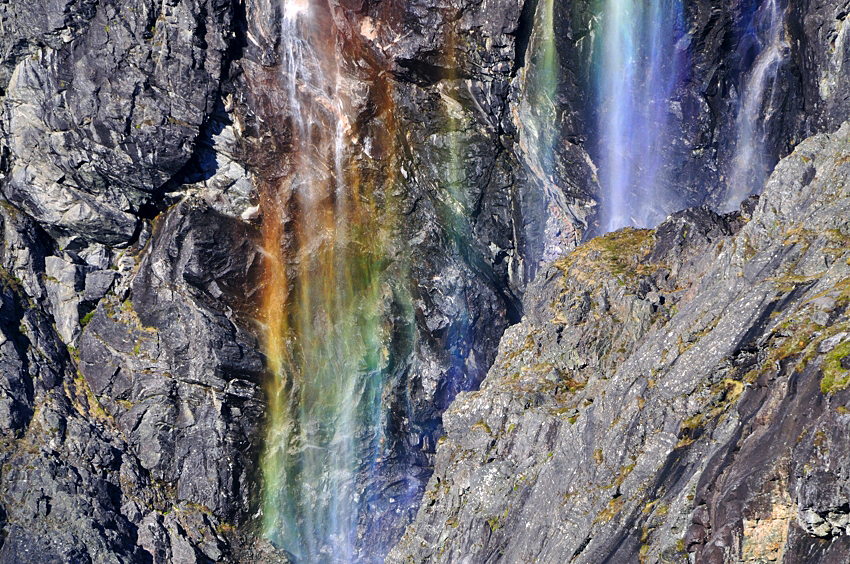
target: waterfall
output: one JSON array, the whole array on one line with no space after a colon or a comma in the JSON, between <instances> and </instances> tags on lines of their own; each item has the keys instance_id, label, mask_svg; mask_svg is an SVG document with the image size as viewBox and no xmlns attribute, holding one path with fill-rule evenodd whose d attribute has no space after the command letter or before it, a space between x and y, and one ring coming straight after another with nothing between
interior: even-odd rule
<instances>
[{"instance_id":1,"label":"waterfall","mask_svg":"<svg viewBox=\"0 0 850 564\"><path fill-rule=\"evenodd\" d=\"M681 0L604 0L600 19L601 33L593 54L597 111L599 178L603 191L600 212L600 228L609 231L628 225L644 227L653 225L678 206L665 171L664 155L670 143L669 121L671 96L682 78L683 37Z\"/></svg>"},{"instance_id":2,"label":"waterfall","mask_svg":"<svg viewBox=\"0 0 850 564\"><path fill-rule=\"evenodd\" d=\"M381 394L388 357L390 288L384 251L392 216L370 191L363 189L356 166L351 163L353 151L369 154L369 147L359 146L352 128L352 105L345 90L335 28L329 6L321 0L286 0L283 6L281 52L290 128L289 172L282 181L262 194L264 240L268 258L264 293L265 347L268 360L268 432L261 462L264 477L263 524L265 536L300 562L363 562L357 527L366 502L364 480L375 473L383 443Z\"/></svg>"},{"instance_id":3,"label":"waterfall","mask_svg":"<svg viewBox=\"0 0 850 564\"><path fill-rule=\"evenodd\" d=\"M771 155L765 150L768 134L767 122L777 112L774 85L778 74L790 54L790 46L785 37L784 10L780 8L777 0L767 0L755 16L755 33L760 50L751 69L745 78L736 121L736 142L731 171L728 177L724 211L736 210L745 197L762 189L769 173Z\"/></svg>"}]
</instances>

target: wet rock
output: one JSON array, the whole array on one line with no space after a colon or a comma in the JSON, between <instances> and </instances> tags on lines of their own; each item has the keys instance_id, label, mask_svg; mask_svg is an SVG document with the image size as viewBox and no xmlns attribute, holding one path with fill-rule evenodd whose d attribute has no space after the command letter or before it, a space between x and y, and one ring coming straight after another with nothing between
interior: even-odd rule
<instances>
[{"instance_id":1,"label":"wet rock","mask_svg":"<svg viewBox=\"0 0 850 564\"><path fill-rule=\"evenodd\" d=\"M600 146L590 94L589 54L598 17L589 2L555 3L554 22L558 85L542 89L539 22L545 2L331 2L340 90L352 99L351 142L366 191L398 218L386 249L394 282L385 301L391 333L385 403L388 415L381 471L361 477L370 501L359 525L364 559L395 542L429 482L418 521L401 547L417 558L650 561L756 559L774 558L782 546L788 562L827 561L848 551L845 446L845 298L842 289L847 229L840 158L843 135L812 138L784 161L762 199L745 199L739 214L719 215L703 207L675 213L653 232L629 231L597 240L557 266L542 264L570 251L593 228ZM252 183L282 186L292 166L291 126L280 59L281 5L263 0L233 3L210 0L28 3L0 2L0 187L3 193L0 286L1 561L286 561L285 555L238 527L254 516L260 483L255 473L264 405L260 385L263 363L254 326L260 251L252 224L264 221ZM699 1L684 4L682 39L688 77L666 109L678 123L665 153L663 209L723 201L739 102L756 50L750 24L763 7ZM762 108L770 166L813 132L834 130L848 115L846 5L831 1L794 3L786 22L791 53ZM478 387L494 360L497 364L478 395L465 393Z\"/></svg>"}]
</instances>

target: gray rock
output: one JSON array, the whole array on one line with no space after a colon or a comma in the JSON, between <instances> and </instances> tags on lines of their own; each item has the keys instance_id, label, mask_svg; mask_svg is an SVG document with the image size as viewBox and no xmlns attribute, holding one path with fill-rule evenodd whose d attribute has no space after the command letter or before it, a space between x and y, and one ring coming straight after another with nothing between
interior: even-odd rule
<instances>
[{"instance_id":1,"label":"gray rock","mask_svg":"<svg viewBox=\"0 0 850 564\"><path fill-rule=\"evenodd\" d=\"M850 278L844 234L850 200L847 181L850 122L834 134L811 137L778 165L748 224L700 208L673 215L654 231L622 230L591 241L542 272L527 290L524 320L505 332L495 364L477 393L461 393L443 417L447 434L437 452L436 466L417 517L386 561L454 561L678 561L690 558L706 562L745 561L826 562L848 552L848 476L837 469L847 452L847 371L821 350L822 342L847 330L847 311L837 304ZM812 314L825 306L831 297L827 325L814 324ZM817 543L825 535L835 540L828 547Z\"/></svg>"},{"instance_id":2,"label":"gray rock","mask_svg":"<svg viewBox=\"0 0 850 564\"><path fill-rule=\"evenodd\" d=\"M250 482L255 470L263 403L259 380L263 367L256 339L245 327L245 314L253 307L250 298L260 264L255 232L240 221L219 214L202 201L190 199L173 208L161 222L131 284L131 297L121 302L116 294L101 301L80 339L80 371L124 434L144 469L175 488L176 499L208 507L217 517L229 520L246 517L252 512ZM171 543L172 557L190 558L186 548Z\"/></svg>"},{"instance_id":3,"label":"gray rock","mask_svg":"<svg viewBox=\"0 0 850 564\"><path fill-rule=\"evenodd\" d=\"M56 256L49 256L45 259L45 285L52 312L58 331L64 342L71 344L75 343L81 331L80 320L80 303L84 299L83 292L86 287L86 274L90 267L74 264Z\"/></svg>"},{"instance_id":4,"label":"gray rock","mask_svg":"<svg viewBox=\"0 0 850 564\"><path fill-rule=\"evenodd\" d=\"M831 351L838 345L844 341L847 338L848 334L847 332L842 332L825 339L820 343L818 350L819 353L827 353Z\"/></svg>"},{"instance_id":5,"label":"gray rock","mask_svg":"<svg viewBox=\"0 0 850 564\"><path fill-rule=\"evenodd\" d=\"M85 278L85 282L83 300L91 302L97 302L105 296L110 289L117 275L116 271L108 270L98 270L89 272Z\"/></svg>"},{"instance_id":6,"label":"gray rock","mask_svg":"<svg viewBox=\"0 0 850 564\"><path fill-rule=\"evenodd\" d=\"M229 39L232 14L229 4L189 0L160 6L146 0L127 4L93 4L84 2L33 10L23 1L4 4L3 13L16 30L3 38L16 46L0 64L9 75L2 81L4 92L0 128L8 151L9 171L3 190L7 198L54 231L76 233L93 240L114 244L129 242L136 229L141 206L190 159L201 124L213 107Z\"/></svg>"}]
</instances>

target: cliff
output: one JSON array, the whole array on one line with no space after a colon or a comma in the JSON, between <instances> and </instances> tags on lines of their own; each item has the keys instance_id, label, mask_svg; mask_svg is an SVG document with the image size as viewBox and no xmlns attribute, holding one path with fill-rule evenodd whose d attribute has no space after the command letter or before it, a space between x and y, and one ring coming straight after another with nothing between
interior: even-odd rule
<instances>
[{"instance_id":1,"label":"cliff","mask_svg":"<svg viewBox=\"0 0 850 564\"><path fill-rule=\"evenodd\" d=\"M492 562L682 562L690 557L699 562L842 562L848 553L845 459L848 447L848 285L850 274L848 242L850 123L833 134L809 138L778 164L761 198L748 200L740 212L720 216L703 207L673 214L655 230L626 229L597 238L551 264L529 287L524 303L526 316L504 334L495 363L478 392L462 392L444 415L446 435L438 447L436 466L418 514L387 561Z\"/></svg>"},{"instance_id":2,"label":"cliff","mask_svg":"<svg viewBox=\"0 0 850 564\"><path fill-rule=\"evenodd\" d=\"M273 481L261 471L276 386L270 373L268 296L276 268L292 287L307 288L304 232L317 232L298 199L299 133L291 99L307 89L318 99L308 139L321 141L331 125L342 124L343 173L316 165L316 175L345 177L359 206L363 239L331 243L374 267L373 311L356 313L376 325L377 426L357 420L351 433L374 462L357 464L351 554L315 558L357 561L541 561L744 561L831 562L847 555L847 377L848 97L846 1L794 2L782 13L786 47L757 114L767 170L779 163L760 199L747 199L739 212L719 216L735 159L741 98L758 56L768 2L682 1L676 46L683 79L663 106L669 131L656 198L642 203L659 227L607 233L599 212L611 199L600 184L609 140L600 125L610 110L595 90L599 6L589 2L439 0L311 2L328 35L298 43L305 50L326 49L335 73L323 89L305 79L317 69L289 67L284 26L288 4L261 0L168 0L9 2L0 7L0 562L286 562L293 556L263 536L264 498Z\"/></svg>"}]
</instances>

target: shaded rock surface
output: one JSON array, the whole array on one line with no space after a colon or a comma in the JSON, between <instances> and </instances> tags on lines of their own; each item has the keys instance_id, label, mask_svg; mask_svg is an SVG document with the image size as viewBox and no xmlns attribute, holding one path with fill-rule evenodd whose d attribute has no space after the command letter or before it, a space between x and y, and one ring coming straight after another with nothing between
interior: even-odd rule
<instances>
[{"instance_id":1,"label":"shaded rock surface","mask_svg":"<svg viewBox=\"0 0 850 564\"><path fill-rule=\"evenodd\" d=\"M249 296L248 283L259 267L258 248L250 246L250 228L238 221L220 215L201 202L187 200L174 208L161 220L139 265L126 298L119 293L101 301L84 330L80 345L80 372L153 478L174 485L178 500L198 504L227 519L249 514L256 453L263 403L258 383L263 367L255 337L229 319L239 314L235 296ZM221 311L229 296L234 306ZM218 308L208 305L220 299Z\"/></svg>"},{"instance_id":2,"label":"shaded rock surface","mask_svg":"<svg viewBox=\"0 0 850 564\"><path fill-rule=\"evenodd\" d=\"M847 455L848 372L841 360L847 352L848 255L850 122L835 133L809 138L779 164L754 209L721 217L702 207L675 214L655 230L622 230L593 240L546 268L527 290L524 320L505 332L496 362L478 392L461 393L443 417L447 434L438 448L436 466L416 520L390 555L387 562L427 561L656 562L765 562L831 562L846 558L850 546L845 524L849 490L842 464Z\"/></svg>"},{"instance_id":3,"label":"shaded rock surface","mask_svg":"<svg viewBox=\"0 0 850 564\"><path fill-rule=\"evenodd\" d=\"M186 200L160 221L144 254L133 248L117 261L120 268L100 270L84 262L75 252L60 251L51 238L24 214L9 207L0 208L3 232L0 308L0 363L3 382L0 403L0 433L3 440L0 497L4 542L0 550L1 562L286 562L285 556L250 533L233 528L253 512L253 486L263 402L258 383L263 364L250 326L245 320L251 312L251 282L258 264L250 226L214 211L202 200ZM67 286L72 299L60 307L83 307L76 340L66 342L55 319L62 319L50 284Z\"/></svg>"}]
</instances>

